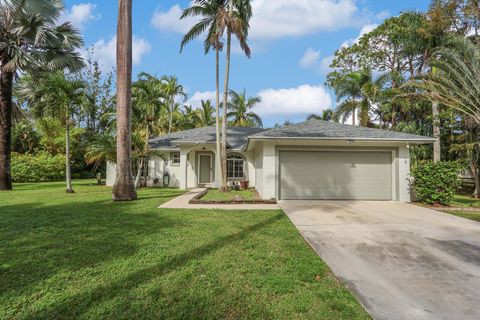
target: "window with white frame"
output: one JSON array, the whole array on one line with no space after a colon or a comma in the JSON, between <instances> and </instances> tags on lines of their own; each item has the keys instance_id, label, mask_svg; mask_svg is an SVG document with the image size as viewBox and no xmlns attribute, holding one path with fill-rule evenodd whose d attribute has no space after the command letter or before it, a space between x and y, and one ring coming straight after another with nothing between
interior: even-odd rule
<instances>
[{"instance_id":1,"label":"window with white frame","mask_svg":"<svg viewBox=\"0 0 480 320\"><path fill-rule=\"evenodd\" d=\"M227 178L232 179L242 179L245 177L244 168L244 158L241 156L237 154L231 154L227 155Z\"/></svg>"},{"instance_id":2,"label":"window with white frame","mask_svg":"<svg viewBox=\"0 0 480 320\"><path fill-rule=\"evenodd\" d=\"M170 155L171 164L176 165L180 164L180 152L171 152Z\"/></svg>"}]
</instances>

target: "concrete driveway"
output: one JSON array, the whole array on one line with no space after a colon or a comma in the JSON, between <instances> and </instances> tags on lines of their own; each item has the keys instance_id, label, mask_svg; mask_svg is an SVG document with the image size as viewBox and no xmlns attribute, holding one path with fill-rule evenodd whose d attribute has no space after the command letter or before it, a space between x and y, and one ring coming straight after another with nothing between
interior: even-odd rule
<instances>
[{"instance_id":1,"label":"concrete driveway","mask_svg":"<svg viewBox=\"0 0 480 320\"><path fill-rule=\"evenodd\" d=\"M480 223L412 205L392 202L338 201L281 201L280 205L304 237L338 277L349 287L370 314L376 319L480 319Z\"/></svg>"}]
</instances>

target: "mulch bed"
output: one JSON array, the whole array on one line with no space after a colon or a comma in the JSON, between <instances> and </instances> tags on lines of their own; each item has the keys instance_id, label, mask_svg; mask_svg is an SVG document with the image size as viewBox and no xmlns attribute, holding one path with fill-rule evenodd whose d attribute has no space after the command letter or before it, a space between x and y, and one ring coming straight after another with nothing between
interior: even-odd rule
<instances>
[{"instance_id":1,"label":"mulch bed","mask_svg":"<svg viewBox=\"0 0 480 320\"><path fill-rule=\"evenodd\" d=\"M269 200L258 199L248 200L231 200L227 201L215 200L204 200L200 199L210 190L208 188L197 195L189 201L189 204L233 204L231 205L240 204L277 204L277 201L273 199Z\"/></svg>"}]
</instances>

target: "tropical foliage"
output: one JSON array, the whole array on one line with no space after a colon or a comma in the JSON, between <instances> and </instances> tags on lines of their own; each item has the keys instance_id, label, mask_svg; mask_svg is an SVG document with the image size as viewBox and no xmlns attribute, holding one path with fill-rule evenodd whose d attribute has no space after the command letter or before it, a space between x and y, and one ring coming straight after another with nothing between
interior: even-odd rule
<instances>
[{"instance_id":1,"label":"tropical foliage","mask_svg":"<svg viewBox=\"0 0 480 320\"><path fill-rule=\"evenodd\" d=\"M261 118L257 114L252 111L256 105L262 101L259 97L246 97L246 89L242 93L238 93L230 89L230 98L228 103L228 107L229 111L227 114L227 119L229 119L229 125L233 126L252 127L262 127L263 125Z\"/></svg>"},{"instance_id":2,"label":"tropical foliage","mask_svg":"<svg viewBox=\"0 0 480 320\"><path fill-rule=\"evenodd\" d=\"M20 70L66 70L76 71L81 68L82 62L78 49L83 43L78 31L68 22L57 24L62 11L62 1L39 0L31 1L17 1L7 0L0 3L0 121L0 190L8 190L12 188L10 164L12 120L14 109L12 94L15 73Z\"/></svg>"}]
</instances>

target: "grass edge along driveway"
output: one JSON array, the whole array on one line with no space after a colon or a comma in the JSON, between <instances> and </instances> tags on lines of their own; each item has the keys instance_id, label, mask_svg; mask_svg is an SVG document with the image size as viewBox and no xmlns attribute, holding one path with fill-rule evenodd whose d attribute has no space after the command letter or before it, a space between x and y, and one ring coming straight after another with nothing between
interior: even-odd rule
<instances>
[{"instance_id":1,"label":"grass edge along driveway","mask_svg":"<svg viewBox=\"0 0 480 320\"><path fill-rule=\"evenodd\" d=\"M140 189L138 201L118 203L111 202L111 189L101 186L90 186L88 181L75 181L76 195L65 194L63 183L21 184L15 186L15 191L0 193L0 319L62 318L79 318L246 319L369 319L368 315L353 296L331 273L329 269L309 247L282 211L165 210L156 206L182 193L173 189Z\"/></svg>"}]
</instances>

